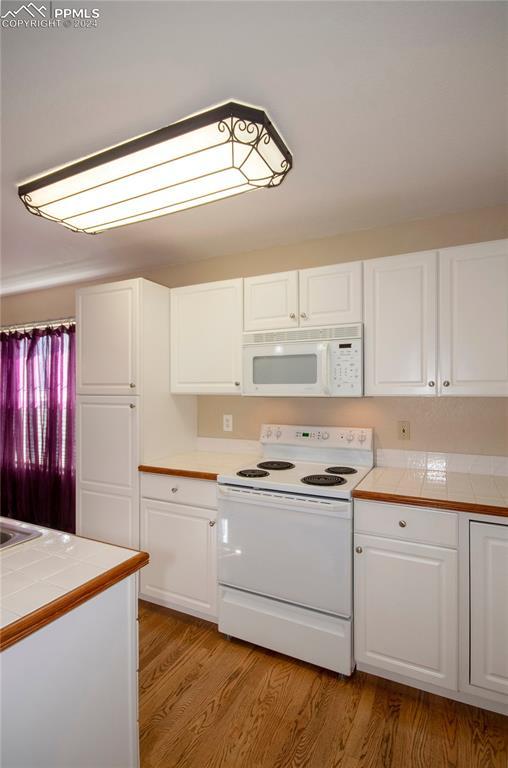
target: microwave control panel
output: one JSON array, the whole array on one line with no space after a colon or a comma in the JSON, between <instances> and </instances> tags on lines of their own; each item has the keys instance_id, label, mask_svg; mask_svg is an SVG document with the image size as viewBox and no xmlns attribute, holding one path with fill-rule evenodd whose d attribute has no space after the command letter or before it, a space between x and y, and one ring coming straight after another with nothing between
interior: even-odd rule
<instances>
[{"instance_id":1,"label":"microwave control panel","mask_svg":"<svg viewBox=\"0 0 508 768\"><path fill-rule=\"evenodd\" d=\"M336 341L331 343L329 352L330 378L330 396L345 396L354 397L363 395L363 347L361 338L352 340Z\"/></svg>"}]
</instances>

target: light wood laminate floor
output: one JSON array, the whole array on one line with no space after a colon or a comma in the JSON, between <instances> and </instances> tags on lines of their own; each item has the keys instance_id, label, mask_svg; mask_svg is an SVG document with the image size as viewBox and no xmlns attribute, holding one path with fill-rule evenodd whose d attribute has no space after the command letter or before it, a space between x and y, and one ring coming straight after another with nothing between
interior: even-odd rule
<instances>
[{"instance_id":1,"label":"light wood laminate floor","mask_svg":"<svg viewBox=\"0 0 508 768\"><path fill-rule=\"evenodd\" d=\"M144 602L140 604L140 739L142 768L481 768L508 768L508 718L358 672L348 679L243 642L225 639L212 624Z\"/></svg>"}]
</instances>

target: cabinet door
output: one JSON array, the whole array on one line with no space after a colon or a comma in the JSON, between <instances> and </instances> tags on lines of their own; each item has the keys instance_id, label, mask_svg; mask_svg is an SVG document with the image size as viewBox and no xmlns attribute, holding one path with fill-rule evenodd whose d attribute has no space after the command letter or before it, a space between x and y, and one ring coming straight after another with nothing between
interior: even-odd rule
<instances>
[{"instance_id":1,"label":"cabinet door","mask_svg":"<svg viewBox=\"0 0 508 768\"><path fill-rule=\"evenodd\" d=\"M298 327L298 271L293 271L252 277L244 279L244 331L250 331L273 329L282 329Z\"/></svg>"},{"instance_id":2,"label":"cabinet door","mask_svg":"<svg viewBox=\"0 0 508 768\"><path fill-rule=\"evenodd\" d=\"M216 394L241 394L241 344L243 291L242 278L174 289L171 292L171 390L175 393Z\"/></svg>"},{"instance_id":3,"label":"cabinet door","mask_svg":"<svg viewBox=\"0 0 508 768\"><path fill-rule=\"evenodd\" d=\"M354 323L362 321L362 261L357 261L316 268L301 270L299 274L299 310L301 326L311 326L332 325L342 323Z\"/></svg>"},{"instance_id":4,"label":"cabinet door","mask_svg":"<svg viewBox=\"0 0 508 768\"><path fill-rule=\"evenodd\" d=\"M490 242L445 249L439 253L440 267L440 394L449 395L508 396L508 239Z\"/></svg>"},{"instance_id":5,"label":"cabinet door","mask_svg":"<svg viewBox=\"0 0 508 768\"><path fill-rule=\"evenodd\" d=\"M139 544L139 498L138 494L139 398L108 396L79 396L77 406L77 534L119 545L137 548Z\"/></svg>"},{"instance_id":6,"label":"cabinet door","mask_svg":"<svg viewBox=\"0 0 508 768\"><path fill-rule=\"evenodd\" d=\"M508 694L508 599L507 595L508 575L508 526L490 523L470 522L470 529L470 644L471 650L470 683L492 691Z\"/></svg>"},{"instance_id":7,"label":"cabinet door","mask_svg":"<svg viewBox=\"0 0 508 768\"><path fill-rule=\"evenodd\" d=\"M217 590L216 565L215 511L179 504L141 499L141 548L150 553L150 562L141 572L141 594L159 600L163 603L216 617L216 596Z\"/></svg>"},{"instance_id":8,"label":"cabinet door","mask_svg":"<svg viewBox=\"0 0 508 768\"><path fill-rule=\"evenodd\" d=\"M138 280L127 280L82 289L77 291L77 394L105 394L114 395L139 393L139 302L140 288Z\"/></svg>"},{"instance_id":9,"label":"cabinet door","mask_svg":"<svg viewBox=\"0 0 508 768\"><path fill-rule=\"evenodd\" d=\"M436 395L437 277L437 252L422 252L364 261L364 308L365 395Z\"/></svg>"},{"instance_id":10,"label":"cabinet door","mask_svg":"<svg viewBox=\"0 0 508 768\"><path fill-rule=\"evenodd\" d=\"M457 691L458 639L457 555L456 550L355 534L355 657L358 662Z\"/></svg>"}]
</instances>

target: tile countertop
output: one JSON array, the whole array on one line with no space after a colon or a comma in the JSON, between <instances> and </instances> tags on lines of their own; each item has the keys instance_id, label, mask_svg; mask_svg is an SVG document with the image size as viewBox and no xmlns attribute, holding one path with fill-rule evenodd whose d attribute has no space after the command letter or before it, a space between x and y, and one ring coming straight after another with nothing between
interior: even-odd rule
<instances>
[{"instance_id":1,"label":"tile countertop","mask_svg":"<svg viewBox=\"0 0 508 768\"><path fill-rule=\"evenodd\" d=\"M420 469L389 467L375 467L352 493L355 498L427 506L451 510L508 516L508 476L492 475Z\"/></svg>"},{"instance_id":2,"label":"tile countertop","mask_svg":"<svg viewBox=\"0 0 508 768\"><path fill-rule=\"evenodd\" d=\"M41 532L41 536L0 550L0 651L9 646L136 571L148 562L148 554L33 525L29 526ZM23 523L0 516L0 521L12 526L23 528Z\"/></svg>"},{"instance_id":3,"label":"tile countertop","mask_svg":"<svg viewBox=\"0 0 508 768\"><path fill-rule=\"evenodd\" d=\"M250 453L224 453L209 451L193 451L188 453L174 454L163 459L146 465L140 465L139 470L145 472L181 476L216 481L218 476L222 474L230 474L244 468L254 466L263 459L260 454Z\"/></svg>"},{"instance_id":4,"label":"tile countertop","mask_svg":"<svg viewBox=\"0 0 508 768\"><path fill-rule=\"evenodd\" d=\"M508 516L508 476L437 470L429 468L375 467L353 492L353 497L456 510ZM174 454L148 465L140 465L139 470L145 472L197 478L215 481L220 474L230 474L242 468L256 465L263 457L258 453L223 453L212 451L193 451L186 453Z\"/></svg>"}]
</instances>

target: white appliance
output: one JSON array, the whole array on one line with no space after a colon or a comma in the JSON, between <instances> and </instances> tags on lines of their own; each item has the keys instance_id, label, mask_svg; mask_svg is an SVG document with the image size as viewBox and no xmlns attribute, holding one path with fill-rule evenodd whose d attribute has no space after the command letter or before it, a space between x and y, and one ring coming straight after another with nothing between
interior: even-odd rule
<instances>
[{"instance_id":1,"label":"white appliance","mask_svg":"<svg viewBox=\"0 0 508 768\"><path fill-rule=\"evenodd\" d=\"M218 546L219 589L219 631L347 675L354 669L352 649L352 491L373 466L372 429L262 425L263 460L234 474L218 476L219 529Z\"/></svg>"},{"instance_id":2,"label":"white appliance","mask_svg":"<svg viewBox=\"0 0 508 768\"><path fill-rule=\"evenodd\" d=\"M263 396L334 396L356 397L363 395L363 324L332 327L249 333L243 335L243 394Z\"/></svg>"}]
</instances>

